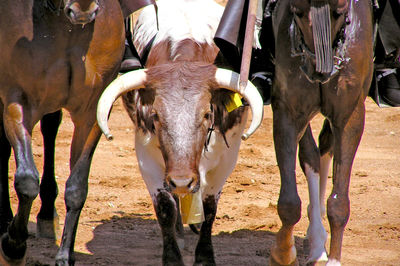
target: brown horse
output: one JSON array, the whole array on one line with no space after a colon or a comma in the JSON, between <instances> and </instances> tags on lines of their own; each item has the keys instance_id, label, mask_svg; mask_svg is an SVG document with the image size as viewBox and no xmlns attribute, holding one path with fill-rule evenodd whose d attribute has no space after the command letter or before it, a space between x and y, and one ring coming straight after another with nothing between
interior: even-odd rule
<instances>
[{"instance_id":1,"label":"brown horse","mask_svg":"<svg viewBox=\"0 0 400 266\"><path fill-rule=\"evenodd\" d=\"M272 94L273 122L273 130L276 154L281 176L281 186L278 204L278 213L283 225L277 235L277 241L271 252L271 264L288 265L296 262L296 250L294 246L293 228L301 216L301 201L297 193L295 168L297 147L299 143L299 161L309 183L310 203L308 211L310 221L307 236L311 248L309 262L328 261L328 265L340 265L341 249L344 229L350 215L349 186L352 164L364 129L365 107L364 102L371 82L373 63L373 26L372 7L369 0L278 0L272 16L275 41L275 77ZM331 238L329 260L325 250L326 232L321 221L322 208L327 174L333 156L333 190L327 201L327 213L331 230ZM320 149L316 146L309 123L318 111L326 117L325 123L320 135Z\"/></svg>"},{"instance_id":2,"label":"brown horse","mask_svg":"<svg viewBox=\"0 0 400 266\"><path fill-rule=\"evenodd\" d=\"M57 216L54 204L57 192L53 166L54 141L60 119L60 111L63 107L69 112L75 127L71 147L70 166L71 172L66 184L65 199L67 211L61 246L56 259L58 265L74 264L73 249L79 216L87 196L89 170L93 154L101 134L96 122L96 110L97 102L103 90L117 76L124 49L124 37L123 14L120 4L129 7L132 1L135 5L144 1L104 0L2 0L0 4L0 55L0 82L1 116L0 143L1 147L0 162L1 187L0 192L0 232L5 234L1 237L0 265L14 265L23 264L26 252L27 227L32 203L40 191L42 207L38 216L39 235L54 235L53 223ZM42 131L45 138L45 166L42 182L39 187L39 174L34 163L31 146L32 127L45 116L42 122ZM16 164L16 169L14 185L19 201L18 210L13 218L8 195L8 162L12 146L14 151Z\"/></svg>"}]
</instances>

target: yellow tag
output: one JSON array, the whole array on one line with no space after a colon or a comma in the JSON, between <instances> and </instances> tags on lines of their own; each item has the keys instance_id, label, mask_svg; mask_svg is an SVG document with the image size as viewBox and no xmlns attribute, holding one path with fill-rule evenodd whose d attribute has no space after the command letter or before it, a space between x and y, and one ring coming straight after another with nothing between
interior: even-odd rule
<instances>
[{"instance_id":1,"label":"yellow tag","mask_svg":"<svg viewBox=\"0 0 400 266\"><path fill-rule=\"evenodd\" d=\"M200 191L199 191L195 193L194 194L190 193L182 197L180 197L180 206L182 221L183 224L196 224L200 223L204 221L204 213L202 200Z\"/></svg>"},{"instance_id":2,"label":"yellow tag","mask_svg":"<svg viewBox=\"0 0 400 266\"><path fill-rule=\"evenodd\" d=\"M231 93L230 95L230 99L229 103L225 106L228 112L230 112L234 110L242 105L241 97L239 93Z\"/></svg>"}]
</instances>

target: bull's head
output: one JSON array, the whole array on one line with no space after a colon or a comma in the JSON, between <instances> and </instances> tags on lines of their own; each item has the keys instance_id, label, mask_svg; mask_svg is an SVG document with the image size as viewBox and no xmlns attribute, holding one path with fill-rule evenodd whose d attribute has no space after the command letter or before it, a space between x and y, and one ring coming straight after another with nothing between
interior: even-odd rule
<instances>
[{"instance_id":1,"label":"bull's head","mask_svg":"<svg viewBox=\"0 0 400 266\"><path fill-rule=\"evenodd\" d=\"M212 65L195 66L191 63L187 63L184 71L175 69L175 64L153 67L148 70L137 70L121 76L108 86L99 100L97 116L99 126L108 139L112 139L107 124L108 115L112 105L119 95L132 90L144 88L140 92L142 101L150 102L151 110L151 119L154 133L158 139L165 166L165 180L166 188L177 194L195 193L199 187L199 166L201 157L207 137L208 129L212 126L213 114L211 107L215 95L219 95L221 88L240 93L238 83L239 75L231 71L219 69ZM256 88L250 83L241 94L247 101L252 109L253 117L251 125L243 138L249 137L257 128L261 122L263 114L263 102Z\"/></svg>"},{"instance_id":2,"label":"bull's head","mask_svg":"<svg viewBox=\"0 0 400 266\"><path fill-rule=\"evenodd\" d=\"M64 11L66 15L73 25L74 24L80 24L84 25L89 23L93 21L95 18L99 10L99 1L97 0L63 0L64 2Z\"/></svg>"},{"instance_id":3,"label":"bull's head","mask_svg":"<svg viewBox=\"0 0 400 266\"><path fill-rule=\"evenodd\" d=\"M296 22L302 34L303 40L308 49L316 56L311 59L312 67L304 66L302 69L310 80L315 81L315 80L323 82L329 79L334 67L334 61L333 46L335 39L335 37L343 26L345 21L345 16L348 6L348 0L291 0L291 8Z\"/></svg>"}]
</instances>

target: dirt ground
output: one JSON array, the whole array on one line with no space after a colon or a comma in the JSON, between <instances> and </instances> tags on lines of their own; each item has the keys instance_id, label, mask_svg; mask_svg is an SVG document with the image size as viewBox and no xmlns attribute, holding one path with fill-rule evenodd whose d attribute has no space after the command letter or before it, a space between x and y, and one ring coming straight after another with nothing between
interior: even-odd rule
<instances>
[{"instance_id":1,"label":"dirt ground","mask_svg":"<svg viewBox=\"0 0 400 266\"><path fill-rule=\"evenodd\" d=\"M162 243L161 234L147 190L141 178L135 156L133 126L118 100L110 119L110 127L115 137L114 141L109 142L102 137L94 156L89 182L89 191L87 200L81 215L75 247L76 255L76 265L161 265ZM345 231L342 255L342 265L400 265L400 154L399 150L400 138L400 108L380 108L368 98L365 131L353 166L351 186L351 216ZM270 106L266 106L262 127L247 141L242 143L237 166L225 186L219 203L217 216L213 229L213 241L217 265L267 265L269 253L280 225L280 221L276 210L279 188L279 174L272 142L272 114ZM60 218L60 234L64 221L65 214L64 199L64 186L69 173L68 158L73 126L66 112L57 138L56 159L56 174L60 192L56 203ZM28 243L28 265L53 265L58 246L57 242L35 238L36 218L41 200L37 197L32 208L29 226L30 236ZM308 223L306 209L308 202L308 195L305 178L298 166L297 171L299 193L302 200L302 218L295 228L296 244L300 264L304 264L307 255L303 249L303 242ZM186 246L183 253L185 262L188 266L192 264L197 237L186 227ZM42 168L42 138L37 125L33 135L33 152L40 173ZM318 135L322 119L319 115L313 121L314 136ZM11 185L13 211L17 206L15 192ZM14 163L11 159L10 184L12 184ZM327 219L324 219L325 228L329 230ZM332 187L330 178L328 192Z\"/></svg>"}]
</instances>

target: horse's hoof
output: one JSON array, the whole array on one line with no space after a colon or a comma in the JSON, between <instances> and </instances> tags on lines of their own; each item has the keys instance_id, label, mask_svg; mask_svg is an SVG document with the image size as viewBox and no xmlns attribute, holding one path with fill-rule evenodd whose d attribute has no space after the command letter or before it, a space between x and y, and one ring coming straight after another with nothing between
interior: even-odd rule
<instances>
[{"instance_id":1,"label":"horse's hoof","mask_svg":"<svg viewBox=\"0 0 400 266\"><path fill-rule=\"evenodd\" d=\"M39 238L46 238L51 239L58 240L61 238L59 226L59 216L55 216L53 220L46 220L39 218L37 218L36 236Z\"/></svg>"},{"instance_id":2,"label":"horse's hoof","mask_svg":"<svg viewBox=\"0 0 400 266\"><path fill-rule=\"evenodd\" d=\"M295 261L289 264L283 265L279 263L274 259L272 255L269 258L269 266L299 266L299 263L297 258L296 257Z\"/></svg>"},{"instance_id":3,"label":"horse's hoof","mask_svg":"<svg viewBox=\"0 0 400 266\"><path fill-rule=\"evenodd\" d=\"M341 265L340 261L333 259L329 259L326 265L327 266L341 266Z\"/></svg>"},{"instance_id":4,"label":"horse's hoof","mask_svg":"<svg viewBox=\"0 0 400 266\"><path fill-rule=\"evenodd\" d=\"M310 257L307 261L306 265L310 265L309 266L313 265L320 266L324 266L326 265L328 261L328 257L326 252L325 251L317 258Z\"/></svg>"},{"instance_id":5,"label":"horse's hoof","mask_svg":"<svg viewBox=\"0 0 400 266\"><path fill-rule=\"evenodd\" d=\"M306 266L324 266L326 265L327 261L308 261L306 264Z\"/></svg>"},{"instance_id":6,"label":"horse's hoof","mask_svg":"<svg viewBox=\"0 0 400 266\"><path fill-rule=\"evenodd\" d=\"M25 254L21 259L12 259L8 257L8 256L4 254L2 243L4 241L2 241L4 237L2 237L0 241L0 265L3 266L22 266L26 265L26 251Z\"/></svg>"},{"instance_id":7,"label":"horse's hoof","mask_svg":"<svg viewBox=\"0 0 400 266\"><path fill-rule=\"evenodd\" d=\"M325 266L328 261L328 256L326 250L312 251L309 239L305 239L303 242L303 253L309 255L307 260L306 265L310 266L312 265L321 266Z\"/></svg>"}]
</instances>

